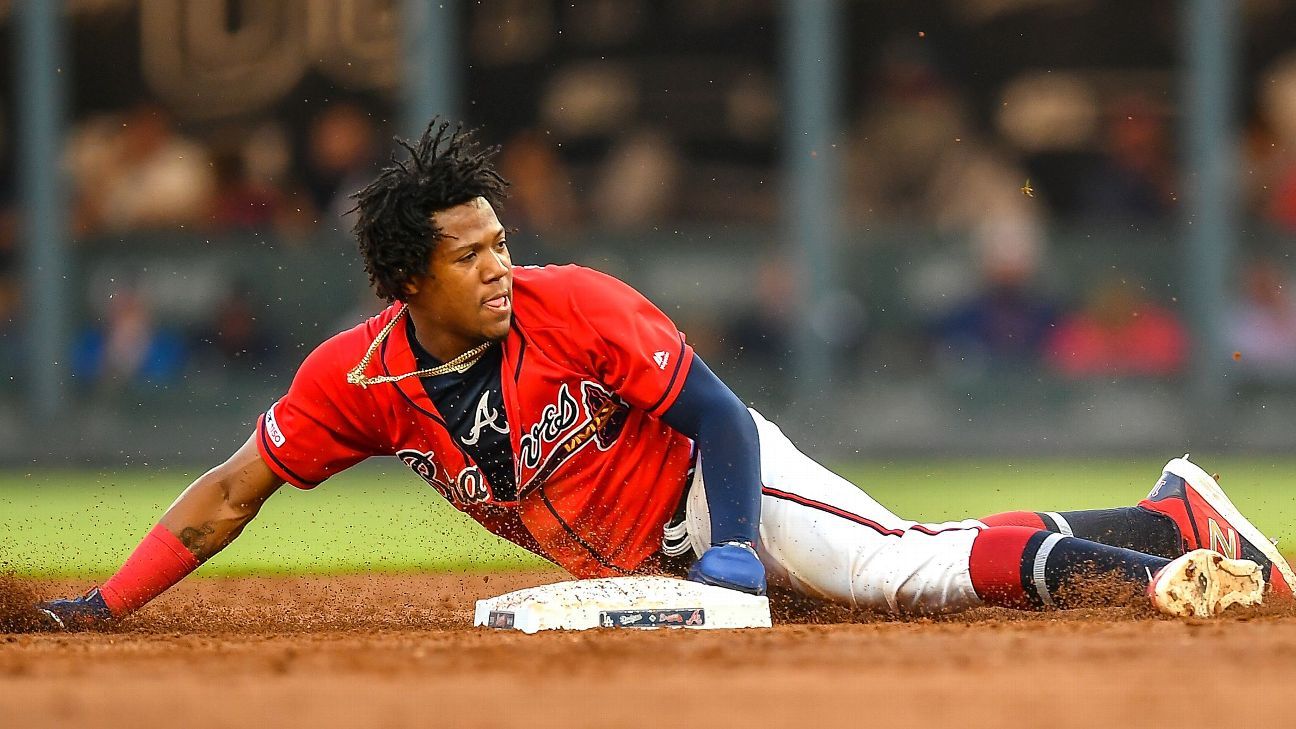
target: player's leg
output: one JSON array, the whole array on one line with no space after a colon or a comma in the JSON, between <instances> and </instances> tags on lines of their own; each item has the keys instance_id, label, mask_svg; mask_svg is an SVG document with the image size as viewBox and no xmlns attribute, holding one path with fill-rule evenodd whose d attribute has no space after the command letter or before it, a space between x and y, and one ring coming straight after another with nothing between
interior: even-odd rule
<instances>
[{"instance_id":1,"label":"player's leg","mask_svg":"<svg viewBox=\"0 0 1296 729\"><path fill-rule=\"evenodd\" d=\"M1021 511L1005 512L984 517L979 520L990 527L1007 526L1026 527L1080 538L1108 545L1169 558L1176 557L1185 552L1179 528L1173 519L1165 515L1139 506L1104 509L1047 512Z\"/></svg>"},{"instance_id":2,"label":"player's leg","mask_svg":"<svg viewBox=\"0 0 1296 729\"><path fill-rule=\"evenodd\" d=\"M981 520L989 526L1015 525L1035 528L1172 558L1194 549L1209 548L1231 558L1248 559L1259 564L1273 593L1290 597L1296 576L1273 542L1263 535L1233 504L1213 477L1185 457L1169 461L1150 494L1136 506L1110 509L1061 512L1011 512L989 516Z\"/></svg>"},{"instance_id":3,"label":"player's leg","mask_svg":"<svg viewBox=\"0 0 1296 729\"><path fill-rule=\"evenodd\" d=\"M762 508L758 553L766 567L770 585L788 587L805 595L847 605L887 611L933 613L957 611L981 605L966 569L967 555L977 532L985 527L974 520L943 525L922 526L894 515L861 490L799 452L775 426L753 411L760 444ZM709 546L709 516L699 470L687 500L687 536L697 556Z\"/></svg>"},{"instance_id":4,"label":"player's leg","mask_svg":"<svg viewBox=\"0 0 1296 729\"><path fill-rule=\"evenodd\" d=\"M1150 593L1149 586L1171 568L1172 560L1152 555L1024 526L1000 526L984 529L973 542L968 560L968 570L977 593L987 604L1020 609L1074 608L1128 603ZM1234 602L1257 603L1262 585L1258 578L1258 569L1253 563L1241 563L1239 575L1251 581L1241 588L1253 591L1244 597L1235 597ZM1189 614L1214 614L1215 610L1202 604Z\"/></svg>"},{"instance_id":5,"label":"player's leg","mask_svg":"<svg viewBox=\"0 0 1296 729\"><path fill-rule=\"evenodd\" d=\"M1077 538L1026 528L989 528L975 520L937 524L921 524L897 517L863 492L800 453L775 426L753 412L760 438L763 491L759 552L773 584L785 584L802 593L854 606L908 613L942 613L988 604L1025 608L1064 607L1099 603L1111 596L1069 587L1100 572L1135 591L1142 591L1170 560ZM704 489L693 487L688 506L689 536L699 554L708 542Z\"/></svg>"}]
</instances>

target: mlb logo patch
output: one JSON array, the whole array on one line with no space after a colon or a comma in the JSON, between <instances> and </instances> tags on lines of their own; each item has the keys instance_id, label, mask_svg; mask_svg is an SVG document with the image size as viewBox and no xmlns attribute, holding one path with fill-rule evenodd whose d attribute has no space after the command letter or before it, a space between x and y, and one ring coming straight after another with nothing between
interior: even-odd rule
<instances>
[{"instance_id":1,"label":"mlb logo patch","mask_svg":"<svg viewBox=\"0 0 1296 729\"><path fill-rule=\"evenodd\" d=\"M282 447L286 441L286 439L278 425L275 416L274 405L267 412L265 418L265 429L268 436L272 443L277 447Z\"/></svg>"}]
</instances>

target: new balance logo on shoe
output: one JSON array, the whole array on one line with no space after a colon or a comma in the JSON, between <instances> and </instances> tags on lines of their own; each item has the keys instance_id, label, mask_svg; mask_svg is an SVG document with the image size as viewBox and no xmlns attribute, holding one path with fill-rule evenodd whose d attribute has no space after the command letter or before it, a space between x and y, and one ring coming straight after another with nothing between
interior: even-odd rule
<instances>
[{"instance_id":1,"label":"new balance logo on shoe","mask_svg":"<svg viewBox=\"0 0 1296 729\"><path fill-rule=\"evenodd\" d=\"M1210 549L1233 559L1240 559L1239 541L1237 532L1232 527L1227 528L1227 535L1215 518L1208 518L1208 528L1210 540Z\"/></svg>"}]
</instances>

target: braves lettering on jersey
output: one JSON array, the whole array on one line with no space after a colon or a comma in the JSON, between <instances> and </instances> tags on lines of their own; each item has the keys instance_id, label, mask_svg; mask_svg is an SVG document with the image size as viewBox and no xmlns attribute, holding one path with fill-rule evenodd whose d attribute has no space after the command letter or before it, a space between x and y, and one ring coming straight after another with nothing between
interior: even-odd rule
<instances>
[{"instance_id":1,"label":"braves lettering on jersey","mask_svg":"<svg viewBox=\"0 0 1296 729\"><path fill-rule=\"evenodd\" d=\"M399 302L370 320L323 343L302 364L287 394L258 422L257 444L263 458L282 479L306 489L370 456L394 455L460 509L495 533L550 558L578 577L608 576L634 570L659 547L662 528L678 504L691 461L692 443L660 420L683 386L693 352L673 323L637 291L612 277L574 265L514 269L513 328L499 347L498 372L502 413L484 390L471 398L457 439L419 378L365 388L346 383L346 372L358 363L380 330L403 310ZM514 489L491 483L470 453L471 440L492 434L507 435L514 462ZM365 374L400 375L418 369L406 326L396 326L380 347Z\"/></svg>"}]
</instances>

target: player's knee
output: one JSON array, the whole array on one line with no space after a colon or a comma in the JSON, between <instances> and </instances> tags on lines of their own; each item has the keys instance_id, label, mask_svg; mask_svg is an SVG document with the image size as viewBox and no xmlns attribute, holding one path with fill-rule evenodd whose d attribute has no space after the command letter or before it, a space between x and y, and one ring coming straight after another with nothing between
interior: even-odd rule
<instances>
[{"instance_id":1,"label":"player's knee","mask_svg":"<svg viewBox=\"0 0 1296 729\"><path fill-rule=\"evenodd\" d=\"M989 604L1006 607L1025 608L1034 607L1034 603L1027 591L1022 576L1023 559L1030 546L1046 537L1048 532L1024 526L1005 525L982 530L973 542L969 562L969 570L973 587L979 597Z\"/></svg>"},{"instance_id":2,"label":"player's knee","mask_svg":"<svg viewBox=\"0 0 1296 729\"><path fill-rule=\"evenodd\" d=\"M979 521L991 527L1000 527L1009 526L1026 527L1034 529L1048 529L1048 526L1038 513L1029 511L1014 511L995 514L979 519Z\"/></svg>"}]
</instances>

